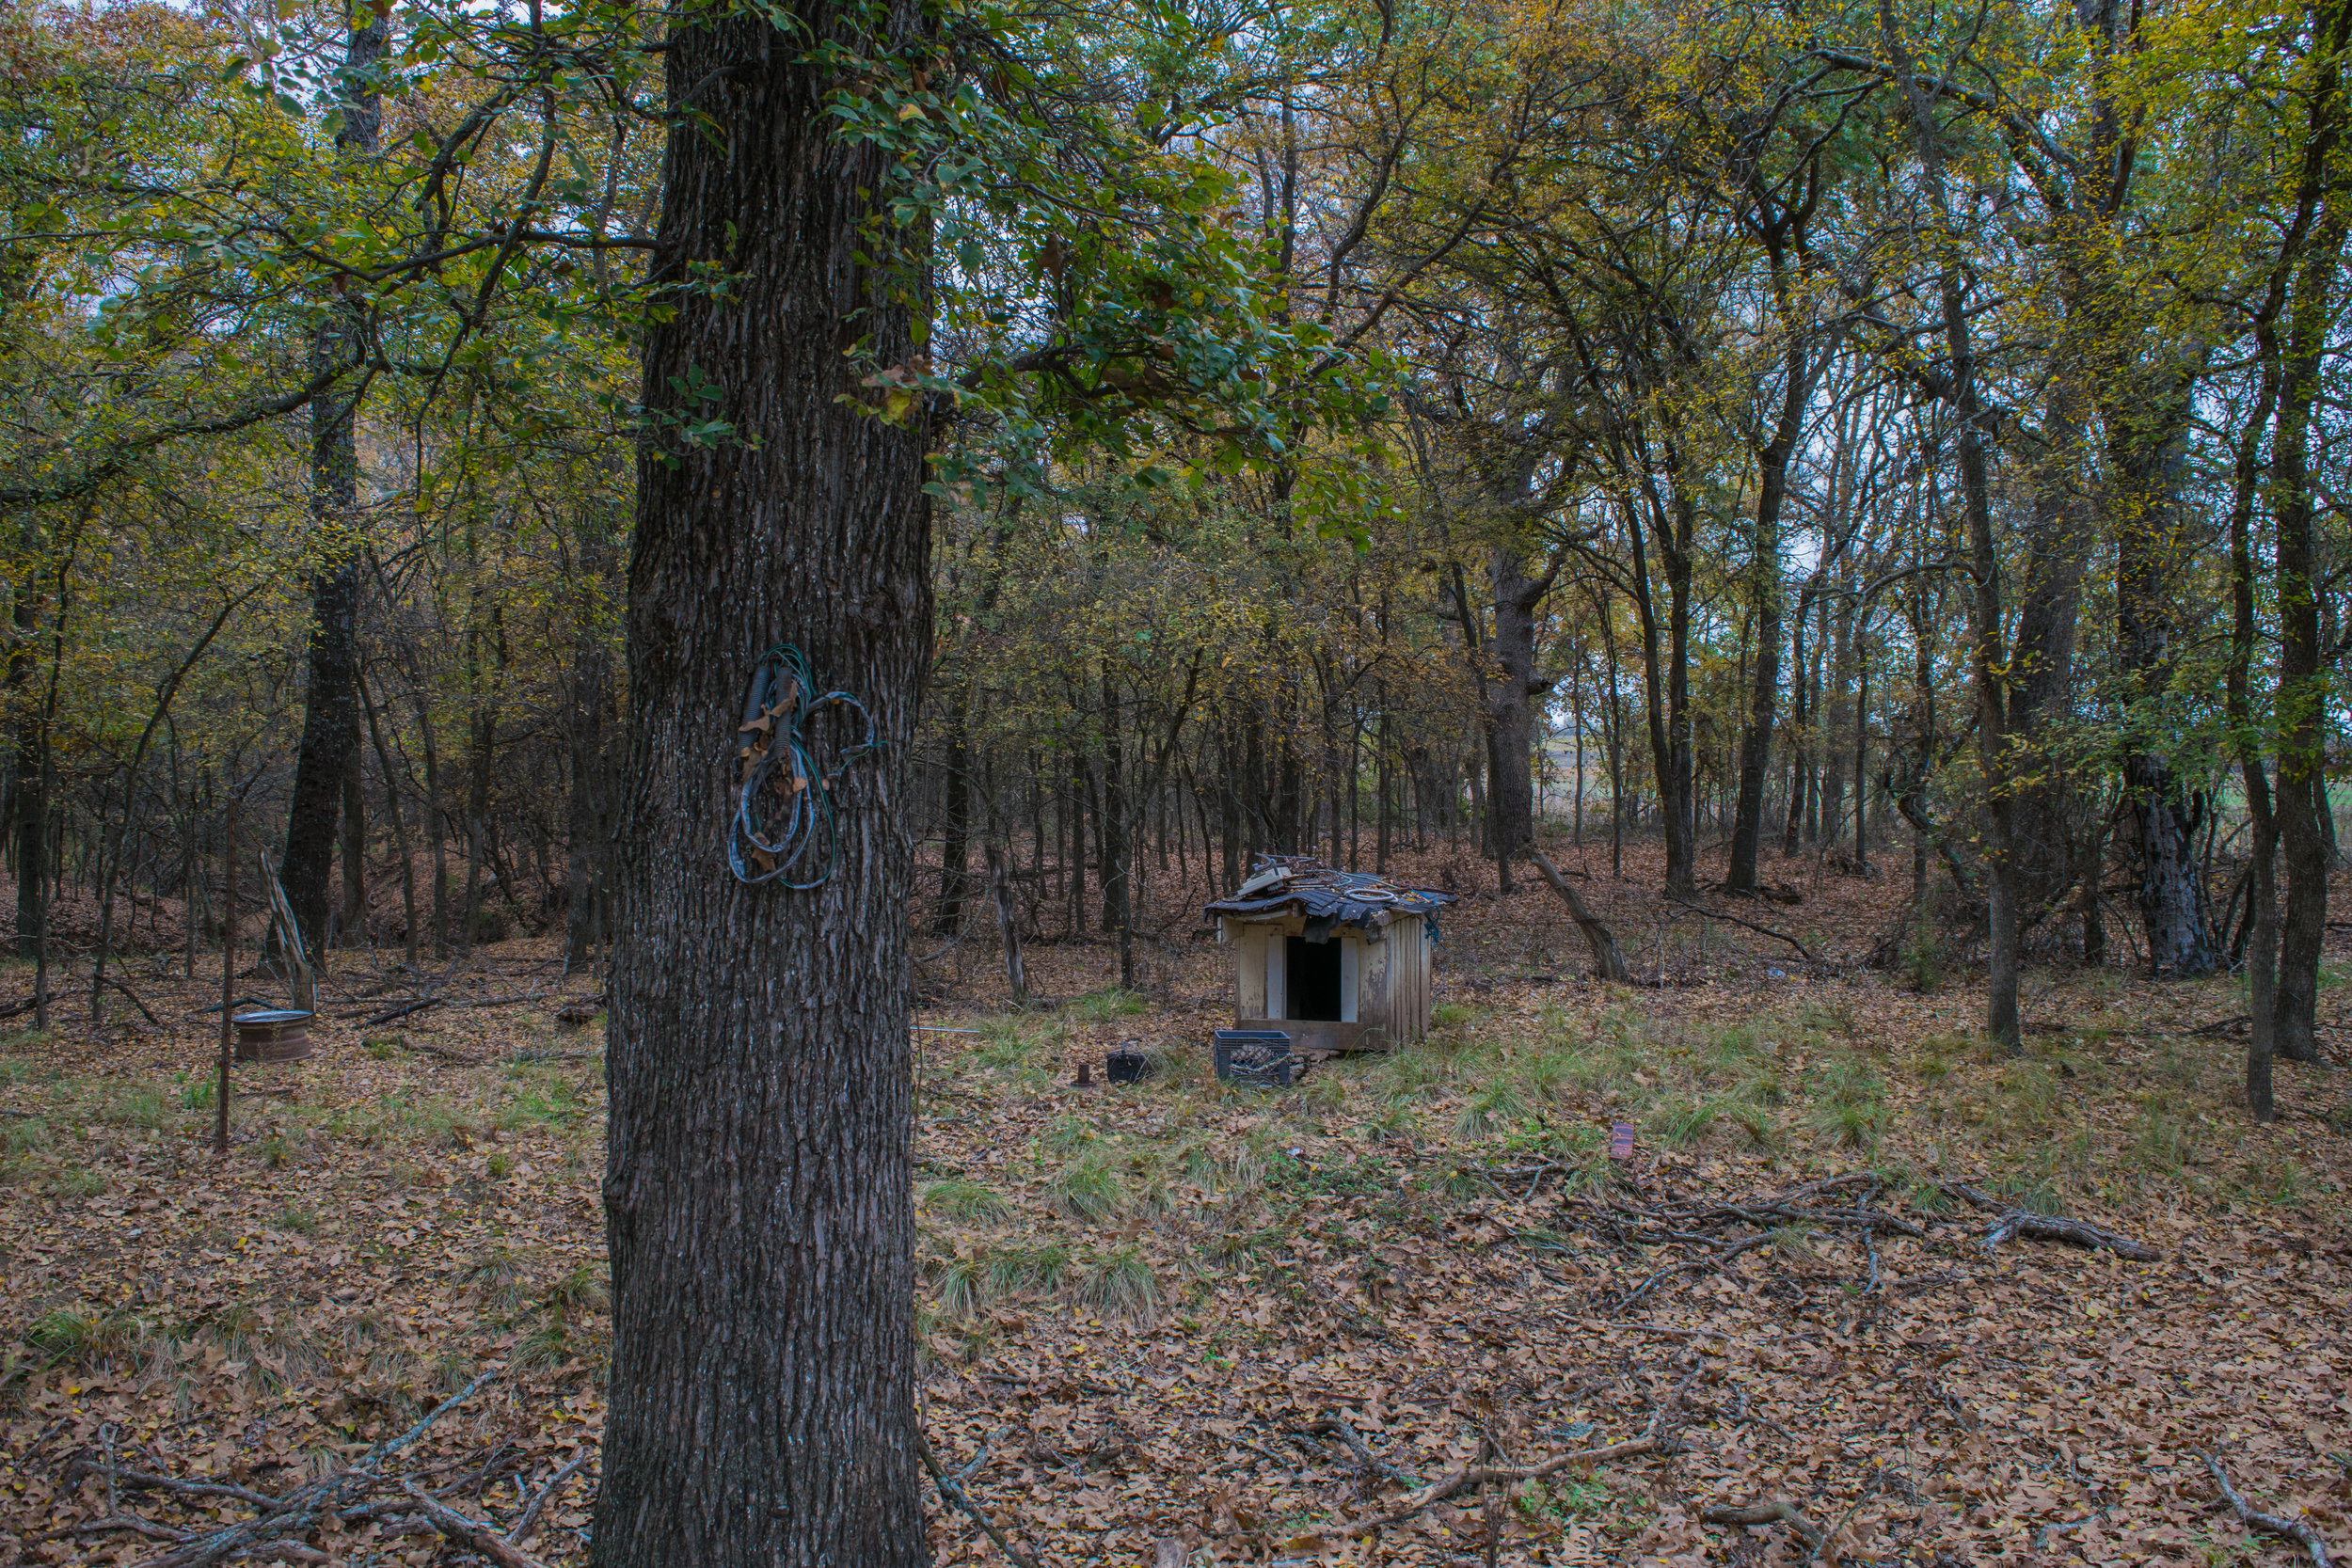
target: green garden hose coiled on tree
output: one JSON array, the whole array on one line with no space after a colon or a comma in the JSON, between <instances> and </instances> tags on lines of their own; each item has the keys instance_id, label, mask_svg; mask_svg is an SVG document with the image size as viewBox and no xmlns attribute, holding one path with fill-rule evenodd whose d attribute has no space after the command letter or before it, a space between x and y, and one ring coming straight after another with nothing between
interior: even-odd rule
<instances>
[{"instance_id":1,"label":"green garden hose coiled on tree","mask_svg":"<svg viewBox=\"0 0 2352 1568\"><path fill-rule=\"evenodd\" d=\"M831 796L833 787L850 766L879 749L871 715L857 698L840 689L815 695L806 657L795 645L779 644L762 655L752 674L738 736L739 784L728 839L729 866L739 880L755 885L779 881L787 889L805 890L818 886L831 876L837 855L837 832ZM829 708L853 712L864 727L863 739L844 752L832 772L819 774L803 728L813 716ZM821 867L802 863L821 838ZM792 879L798 869L807 879Z\"/></svg>"}]
</instances>

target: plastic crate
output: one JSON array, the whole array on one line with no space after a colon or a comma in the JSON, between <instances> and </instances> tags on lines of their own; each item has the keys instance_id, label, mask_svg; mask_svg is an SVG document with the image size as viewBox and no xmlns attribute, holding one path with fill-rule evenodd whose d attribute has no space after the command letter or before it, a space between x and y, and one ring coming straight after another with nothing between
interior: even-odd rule
<instances>
[{"instance_id":1,"label":"plastic crate","mask_svg":"<svg viewBox=\"0 0 2352 1568\"><path fill-rule=\"evenodd\" d=\"M1108 1080L1113 1085L1132 1084L1139 1082L1151 1075L1155 1066L1152 1058L1143 1052L1121 1048L1111 1053L1104 1058Z\"/></svg>"},{"instance_id":2,"label":"plastic crate","mask_svg":"<svg viewBox=\"0 0 2352 1568\"><path fill-rule=\"evenodd\" d=\"M1286 1088L1292 1084L1295 1060L1291 1052L1291 1037L1287 1032L1258 1030L1216 1030L1214 1054L1216 1075L1219 1080L1268 1088Z\"/></svg>"}]
</instances>

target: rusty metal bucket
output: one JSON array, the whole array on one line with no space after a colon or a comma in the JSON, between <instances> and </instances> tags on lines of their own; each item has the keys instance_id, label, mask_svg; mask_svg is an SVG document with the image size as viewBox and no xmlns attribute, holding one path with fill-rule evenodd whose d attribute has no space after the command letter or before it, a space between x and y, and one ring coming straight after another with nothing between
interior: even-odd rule
<instances>
[{"instance_id":1,"label":"rusty metal bucket","mask_svg":"<svg viewBox=\"0 0 2352 1568\"><path fill-rule=\"evenodd\" d=\"M237 1062L277 1062L307 1059L312 1054L312 1044L307 1029L312 1015L306 1011L279 1009L233 1015L236 1040L234 1053Z\"/></svg>"}]
</instances>

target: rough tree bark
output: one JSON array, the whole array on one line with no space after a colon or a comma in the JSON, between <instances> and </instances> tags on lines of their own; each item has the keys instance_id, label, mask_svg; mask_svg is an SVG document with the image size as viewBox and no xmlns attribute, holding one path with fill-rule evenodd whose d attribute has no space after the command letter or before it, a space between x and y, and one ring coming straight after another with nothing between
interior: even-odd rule
<instances>
[{"instance_id":1,"label":"rough tree bark","mask_svg":"<svg viewBox=\"0 0 2352 1568\"><path fill-rule=\"evenodd\" d=\"M609 950L612 938L612 862L616 787L612 718L616 699L608 640L610 579L617 565L617 552L603 508L596 508L585 518L580 559L580 584L574 617L576 640L567 694L572 709L568 734L571 789L568 841L565 964L567 974L586 965L599 945Z\"/></svg>"},{"instance_id":2,"label":"rough tree bark","mask_svg":"<svg viewBox=\"0 0 2352 1568\"><path fill-rule=\"evenodd\" d=\"M1970 636L1978 723L1977 742L1985 788L1983 850L1988 898L1988 1034L2011 1055L2023 1050L2019 1008L2019 930L2010 760L2005 738L2007 704L2001 583L1991 513L1987 416L1977 383L1972 335L1960 265L1948 246L1937 276L1938 305L1947 362L1935 391L1957 417L1957 455L1966 525L1972 594ZM1903 93L1935 217L1947 227L1952 220L1940 131L1894 17L1891 0L1879 0L1880 26Z\"/></svg>"},{"instance_id":3,"label":"rough tree bark","mask_svg":"<svg viewBox=\"0 0 2352 1568\"><path fill-rule=\"evenodd\" d=\"M1749 710L1741 742L1736 814L1724 887L1729 892L1754 894L1757 886L1756 863L1764 815L1764 790L1779 697L1783 605L1781 515L1786 496L1788 463L1803 427L1812 380L1808 342L1786 308L1781 313L1788 338L1785 346L1782 394L1772 436L1757 452L1759 484L1753 537L1752 590L1755 603L1756 657ZM1776 239L1767 238L1773 251L1776 295L1786 300ZM1802 778L1792 792L1792 806L1803 786Z\"/></svg>"},{"instance_id":4,"label":"rough tree bark","mask_svg":"<svg viewBox=\"0 0 2352 1568\"><path fill-rule=\"evenodd\" d=\"M2352 208L2328 160L2341 156L2347 120L2342 56L2352 42L2352 0L2329 0L2315 9L2317 71L2310 103L2304 180L2324 189L2311 243L2296 267L2287 322L2272 448L2280 648L2277 703L2277 819L2286 881L2275 1012L2277 1052L2294 1061L2316 1061L2315 1016L2318 968L2326 927L2328 847L2320 818L2328 809L2325 769L2328 679L2321 658L2319 582L2310 434L2328 342L2338 261L2352 223Z\"/></svg>"},{"instance_id":5,"label":"rough tree bark","mask_svg":"<svg viewBox=\"0 0 2352 1568\"><path fill-rule=\"evenodd\" d=\"M1531 766L1535 713L1534 699L1547 693L1553 684L1536 672L1537 610L1565 562L1565 552L1555 552L1540 572L1530 576L1525 556L1515 547L1498 546L1490 551L1489 575L1493 596L1493 627L1487 649L1497 669L1493 678L1482 680L1488 755L1487 784L1489 847L1502 869L1501 887L1510 890L1509 859L1534 842L1534 778Z\"/></svg>"},{"instance_id":6,"label":"rough tree bark","mask_svg":"<svg viewBox=\"0 0 2352 1568\"><path fill-rule=\"evenodd\" d=\"M808 38L901 59L925 47L925 11L908 0L867 10L805 0L791 8L808 37L785 35L754 11L673 30L663 60L671 103L696 98L667 144L657 278L724 265L727 290L681 289L645 343L644 387L657 400L692 370L713 382L733 439L647 451L642 459L628 611L629 706L609 1040L611 1107L605 1200L614 1302L611 1397L592 1560L600 1568L917 1565L925 1561L914 1389L908 931L913 859L899 819L930 626L923 435L857 415L852 371L840 347L862 337L882 364L905 364L915 353L901 279L858 257L892 177L890 153L835 139ZM829 877L809 892L746 886L728 875L723 843L734 798L736 729L754 660L779 642L803 648L822 689L849 690L870 709L880 750L849 767L831 792L839 849Z\"/></svg>"},{"instance_id":7,"label":"rough tree bark","mask_svg":"<svg viewBox=\"0 0 2352 1568\"><path fill-rule=\"evenodd\" d=\"M306 946L323 959L332 893L330 881L345 779L358 742L357 616L364 553L353 532L357 526L356 392L337 391L311 403L310 507L317 549L310 582L313 599L304 723L298 748L280 878ZM372 20L349 33L339 91L343 119L335 140L339 158L368 157L377 150L381 110L374 79L388 50L387 22L365 12ZM358 347L358 307L338 303L318 327L312 345L314 372L349 360Z\"/></svg>"},{"instance_id":8,"label":"rough tree bark","mask_svg":"<svg viewBox=\"0 0 2352 1568\"><path fill-rule=\"evenodd\" d=\"M2177 725L2169 701L2175 659L2173 642L2185 554L2177 498L2193 381L2182 371L2129 410L2107 409L2109 464L2115 505L2117 634L2129 706L2122 769L2139 874L2137 897L2153 973L2159 978L2204 976L2217 966L2195 863L2194 841L2203 819L2203 801L2189 791L2170 754Z\"/></svg>"}]
</instances>

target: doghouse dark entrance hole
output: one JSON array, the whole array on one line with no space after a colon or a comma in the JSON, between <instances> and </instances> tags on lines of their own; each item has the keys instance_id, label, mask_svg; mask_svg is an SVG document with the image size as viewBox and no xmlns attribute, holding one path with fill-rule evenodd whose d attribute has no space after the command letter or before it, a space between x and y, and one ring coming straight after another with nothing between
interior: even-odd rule
<instances>
[{"instance_id":1,"label":"doghouse dark entrance hole","mask_svg":"<svg viewBox=\"0 0 2352 1568\"><path fill-rule=\"evenodd\" d=\"M1342 942L1335 940L1311 943L1299 935L1287 938L1286 971L1288 992L1286 1016L1299 1021L1342 1022Z\"/></svg>"}]
</instances>

